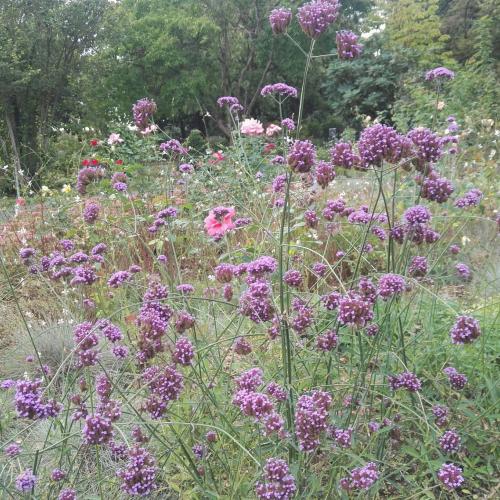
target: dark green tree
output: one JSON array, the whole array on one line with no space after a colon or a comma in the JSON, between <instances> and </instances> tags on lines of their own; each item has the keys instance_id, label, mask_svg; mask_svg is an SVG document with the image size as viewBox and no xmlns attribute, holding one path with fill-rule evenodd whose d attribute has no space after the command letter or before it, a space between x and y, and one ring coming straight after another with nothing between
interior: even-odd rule
<instances>
[{"instance_id":1,"label":"dark green tree","mask_svg":"<svg viewBox=\"0 0 500 500\"><path fill-rule=\"evenodd\" d=\"M69 2L62 0L3 0L0 4L0 105L9 137L9 143L17 166L22 165L30 174L35 172L46 147L52 124L65 119L73 110L78 97L71 92L70 81L73 75L80 71L86 58L95 45L100 29L100 23L107 6L107 0L76 0Z\"/></svg>"}]
</instances>

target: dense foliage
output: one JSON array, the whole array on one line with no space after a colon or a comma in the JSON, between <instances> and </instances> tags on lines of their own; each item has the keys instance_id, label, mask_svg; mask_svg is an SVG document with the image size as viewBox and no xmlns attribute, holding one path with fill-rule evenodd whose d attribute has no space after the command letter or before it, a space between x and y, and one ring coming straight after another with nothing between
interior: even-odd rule
<instances>
[{"instance_id":1,"label":"dense foliage","mask_svg":"<svg viewBox=\"0 0 500 500\"><path fill-rule=\"evenodd\" d=\"M60 0L5 0L0 7L0 38L3 49L0 58L0 109L3 120L0 126L0 156L4 164L10 164L11 174L0 179L0 190L10 192L18 182L40 187L58 166L57 158L60 147L53 148L54 132L62 127L74 134L82 123L108 132L111 123L122 122L130 103L144 96L154 98L158 105L157 123L184 138L195 128L214 142L228 140L229 131L226 113L214 104L218 95L234 95L242 102L248 115L258 115L264 120L270 118L258 95L259 88L268 81L285 80L299 86L302 76L300 48L285 38L272 35L266 14L276 5L274 1L204 0L124 0L118 3L99 0L64 2ZM363 34L364 55L352 65L322 57L315 58L309 72L310 91L304 103L304 134L325 140L346 130L359 131L367 117L405 127L431 125L433 118L433 94L421 82L421 76L428 67L444 65L461 70L444 98L448 110L462 119L471 116L474 123L498 117L498 69L500 10L496 1L406 1L345 0L341 14L343 25ZM317 40L317 55L328 54L335 51L335 38L329 35ZM295 24L289 33L303 45L306 37ZM22 178L15 181L14 175L19 169Z\"/></svg>"}]
</instances>

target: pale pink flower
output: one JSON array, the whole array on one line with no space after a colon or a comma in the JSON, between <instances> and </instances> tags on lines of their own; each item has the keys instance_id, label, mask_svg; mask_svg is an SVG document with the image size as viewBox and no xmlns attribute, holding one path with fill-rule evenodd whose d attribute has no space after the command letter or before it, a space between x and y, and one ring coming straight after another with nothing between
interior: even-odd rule
<instances>
[{"instance_id":1,"label":"pale pink flower","mask_svg":"<svg viewBox=\"0 0 500 500\"><path fill-rule=\"evenodd\" d=\"M113 145L125 142L123 140L118 133L111 133L107 140L107 142L109 145Z\"/></svg>"},{"instance_id":2,"label":"pale pink flower","mask_svg":"<svg viewBox=\"0 0 500 500\"><path fill-rule=\"evenodd\" d=\"M226 231L233 229L235 225L232 220L236 213L234 207L216 207L210 211L204 222L205 224L205 229L208 235L215 238L218 238L224 235Z\"/></svg>"},{"instance_id":3,"label":"pale pink flower","mask_svg":"<svg viewBox=\"0 0 500 500\"><path fill-rule=\"evenodd\" d=\"M251 119L246 119L242 122L240 127L241 133L250 136L256 136L260 135L264 133L264 129L262 123L256 119L250 118Z\"/></svg>"},{"instance_id":4,"label":"pale pink flower","mask_svg":"<svg viewBox=\"0 0 500 500\"><path fill-rule=\"evenodd\" d=\"M151 125L147 127L143 130L141 130L141 134L144 135L148 135L157 131L159 127L155 124L151 124Z\"/></svg>"},{"instance_id":5,"label":"pale pink flower","mask_svg":"<svg viewBox=\"0 0 500 500\"><path fill-rule=\"evenodd\" d=\"M266 135L269 137L271 137L277 134L281 131L281 127L275 124L271 124L267 127L266 131Z\"/></svg>"}]
</instances>

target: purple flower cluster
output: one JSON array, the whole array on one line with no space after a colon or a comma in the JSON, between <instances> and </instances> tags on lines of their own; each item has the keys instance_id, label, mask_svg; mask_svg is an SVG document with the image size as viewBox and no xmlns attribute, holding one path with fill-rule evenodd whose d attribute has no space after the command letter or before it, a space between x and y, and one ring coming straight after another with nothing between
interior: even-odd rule
<instances>
[{"instance_id":1,"label":"purple flower cluster","mask_svg":"<svg viewBox=\"0 0 500 500\"><path fill-rule=\"evenodd\" d=\"M248 263L241 270L242 272L246 271L253 278L260 278L267 274L271 274L275 272L277 268L277 260L269 256L261 256L255 260Z\"/></svg>"},{"instance_id":2,"label":"purple flower cluster","mask_svg":"<svg viewBox=\"0 0 500 500\"><path fill-rule=\"evenodd\" d=\"M74 340L76 347L76 352L78 355L78 364L81 366L92 366L97 363L98 353L94 348L98 345L99 339L91 322L85 322L75 326L74 331Z\"/></svg>"},{"instance_id":3,"label":"purple flower cluster","mask_svg":"<svg viewBox=\"0 0 500 500\"><path fill-rule=\"evenodd\" d=\"M85 205L83 212L83 218L86 223L91 224L95 222L98 219L101 208L100 204L96 202L92 201L88 201Z\"/></svg>"},{"instance_id":4,"label":"purple flower cluster","mask_svg":"<svg viewBox=\"0 0 500 500\"><path fill-rule=\"evenodd\" d=\"M172 356L174 363L178 363L184 366L188 366L192 364L192 360L195 354L194 352L194 348L190 340L185 337L181 337L176 341L175 346L175 350Z\"/></svg>"},{"instance_id":5,"label":"purple flower cluster","mask_svg":"<svg viewBox=\"0 0 500 500\"><path fill-rule=\"evenodd\" d=\"M436 425L440 427L443 427L447 425L449 416L449 410L446 406L440 405L434 405L432 408L432 412L434 416L436 419Z\"/></svg>"},{"instance_id":6,"label":"purple flower cluster","mask_svg":"<svg viewBox=\"0 0 500 500\"><path fill-rule=\"evenodd\" d=\"M20 454L22 450L20 446L16 443L11 443L4 448L4 452L7 457L11 458L15 457Z\"/></svg>"},{"instance_id":7,"label":"purple flower cluster","mask_svg":"<svg viewBox=\"0 0 500 500\"><path fill-rule=\"evenodd\" d=\"M287 500L292 498L296 490L295 479L289 472L288 464L284 460L276 458L268 459L264 468L264 476L265 482L257 482L255 489L258 498L264 500Z\"/></svg>"},{"instance_id":8,"label":"purple flower cluster","mask_svg":"<svg viewBox=\"0 0 500 500\"><path fill-rule=\"evenodd\" d=\"M331 163L323 161L319 161L316 165L315 171L317 183L324 189L335 179L336 173Z\"/></svg>"},{"instance_id":9,"label":"purple flower cluster","mask_svg":"<svg viewBox=\"0 0 500 500\"><path fill-rule=\"evenodd\" d=\"M293 330L299 334L303 334L314 322L314 312L311 307L307 306L305 302L298 298L295 298L292 303L292 307L296 314L293 318L291 325Z\"/></svg>"},{"instance_id":10,"label":"purple flower cluster","mask_svg":"<svg viewBox=\"0 0 500 500\"><path fill-rule=\"evenodd\" d=\"M311 452L319 446L321 433L326 430L329 409L333 399L329 393L321 391L313 391L311 395L303 395L299 397L296 408L295 417L295 430L296 436L299 442L299 446L302 451Z\"/></svg>"},{"instance_id":11,"label":"purple flower cluster","mask_svg":"<svg viewBox=\"0 0 500 500\"><path fill-rule=\"evenodd\" d=\"M15 485L18 491L25 492L30 492L34 488L38 481L38 477L34 475L30 469L26 469L16 477Z\"/></svg>"},{"instance_id":12,"label":"purple flower cluster","mask_svg":"<svg viewBox=\"0 0 500 500\"><path fill-rule=\"evenodd\" d=\"M333 437L335 440L336 444L342 448L350 448L352 439L353 429L351 428L344 429L338 428L333 429Z\"/></svg>"},{"instance_id":13,"label":"purple flower cluster","mask_svg":"<svg viewBox=\"0 0 500 500\"><path fill-rule=\"evenodd\" d=\"M317 213L313 210L306 210L304 213L304 218L307 226L311 228L314 228L318 226L319 220Z\"/></svg>"},{"instance_id":14,"label":"purple flower cluster","mask_svg":"<svg viewBox=\"0 0 500 500\"><path fill-rule=\"evenodd\" d=\"M76 500L77 496L76 490L71 488L64 488L64 490L63 488L59 494L58 499L59 500Z\"/></svg>"},{"instance_id":15,"label":"purple flower cluster","mask_svg":"<svg viewBox=\"0 0 500 500\"><path fill-rule=\"evenodd\" d=\"M247 355L251 353L252 351L252 347L250 343L243 337L238 337L235 341L233 345L233 348L234 352L240 355Z\"/></svg>"},{"instance_id":16,"label":"purple flower cluster","mask_svg":"<svg viewBox=\"0 0 500 500\"><path fill-rule=\"evenodd\" d=\"M440 80L450 80L454 78L455 74L454 72L450 70L445 67L437 67L433 69L426 72L425 78L427 81Z\"/></svg>"},{"instance_id":17,"label":"purple flower cluster","mask_svg":"<svg viewBox=\"0 0 500 500\"><path fill-rule=\"evenodd\" d=\"M408 139L410 139L414 146L417 160L417 167L420 169L424 169L426 164L438 161L442 155L442 142L439 136L438 136L428 129L422 127L411 130L407 135Z\"/></svg>"},{"instance_id":18,"label":"purple flower cluster","mask_svg":"<svg viewBox=\"0 0 500 500\"><path fill-rule=\"evenodd\" d=\"M292 118L284 118L281 122L282 127L287 129L287 130L291 131L295 130L295 124Z\"/></svg>"},{"instance_id":19,"label":"purple flower cluster","mask_svg":"<svg viewBox=\"0 0 500 500\"><path fill-rule=\"evenodd\" d=\"M274 312L274 308L271 297L271 286L269 282L262 279L258 279L252 283L250 283L246 291L241 294L239 301L239 310L242 315L250 318L253 322L257 323L266 322L272 319Z\"/></svg>"},{"instance_id":20,"label":"purple flower cluster","mask_svg":"<svg viewBox=\"0 0 500 500\"><path fill-rule=\"evenodd\" d=\"M278 401L284 401L288 399L288 394L286 390L281 386L275 382L270 382L268 385L267 389L267 393L272 396L272 397Z\"/></svg>"},{"instance_id":21,"label":"purple flower cluster","mask_svg":"<svg viewBox=\"0 0 500 500\"><path fill-rule=\"evenodd\" d=\"M376 464L371 462L362 467L355 468L349 472L349 477L342 478L340 481L340 485L345 491L362 490L367 490L378 480L379 476L378 468Z\"/></svg>"},{"instance_id":22,"label":"purple flower cluster","mask_svg":"<svg viewBox=\"0 0 500 500\"><path fill-rule=\"evenodd\" d=\"M308 140L296 140L293 144L288 155L288 164L293 171L299 173L308 173L316 162L316 148L313 143Z\"/></svg>"},{"instance_id":23,"label":"purple flower cluster","mask_svg":"<svg viewBox=\"0 0 500 500\"><path fill-rule=\"evenodd\" d=\"M287 271L286 271L284 275L283 276L283 280L288 286L293 287L298 287L302 284L303 280L302 274L297 270L291 269Z\"/></svg>"},{"instance_id":24,"label":"purple flower cluster","mask_svg":"<svg viewBox=\"0 0 500 500\"><path fill-rule=\"evenodd\" d=\"M396 274L389 273L384 275L380 277L378 284L378 295L384 300L388 300L389 298L402 293L405 291L406 285L404 277Z\"/></svg>"},{"instance_id":25,"label":"purple flower cluster","mask_svg":"<svg viewBox=\"0 0 500 500\"><path fill-rule=\"evenodd\" d=\"M424 224L428 223L431 219L431 213L427 207L420 205L416 205L409 208L405 211L403 216L407 224L411 225Z\"/></svg>"},{"instance_id":26,"label":"purple flower cluster","mask_svg":"<svg viewBox=\"0 0 500 500\"><path fill-rule=\"evenodd\" d=\"M123 284L124 283L130 280L132 276L130 272L128 271L117 271L110 276L107 283L109 287L113 288L117 288Z\"/></svg>"},{"instance_id":27,"label":"purple flower cluster","mask_svg":"<svg viewBox=\"0 0 500 500\"><path fill-rule=\"evenodd\" d=\"M163 368L156 366L151 366L142 373L142 379L146 384L150 393L143 406L149 413L153 419L157 419L161 418L167 409L169 402L178 399L184 386L184 379L182 374L175 370L175 368L167 366Z\"/></svg>"},{"instance_id":28,"label":"purple flower cluster","mask_svg":"<svg viewBox=\"0 0 500 500\"><path fill-rule=\"evenodd\" d=\"M325 208L322 214L325 219L329 220L333 220L336 214L343 215L345 208L345 202L341 198L336 200L327 200Z\"/></svg>"},{"instance_id":29,"label":"purple flower cluster","mask_svg":"<svg viewBox=\"0 0 500 500\"><path fill-rule=\"evenodd\" d=\"M94 283L98 278L94 270L91 266L78 266L72 270L73 277L70 282L71 286L80 285L90 285Z\"/></svg>"},{"instance_id":30,"label":"purple flower cluster","mask_svg":"<svg viewBox=\"0 0 500 500\"><path fill-rule=\"evenodd\" d=\"M457 263L455 266L456 271L458 275L462 280L467 281L471 279L471 273L470 269L466 264L462 263Z\"/></svg>"},{"instance_id":31,"label":"purple flower cluster","mask_svg":"<svg viewBox=\"0 0 500 500\"><path fill-rule=\"evenodd\" d=\"M189 329L193 327L195 323L195 317L190 314L186 311L182 310L177 313L177 317L175 323L175 328L178 333L182 333Z\"/></svg>"},{"instance_id":32,"label":"purple flower cluster","mask_svg":"<svg viewBox=\"0 0 500 500\"><path fill-rule=\"evenodd\" d=\"M465 480L462 474L462 469L458 466L452 464L444 463L440 469L437 474L438 479L440 480L447 489L451 490L459 488Z\"/></svg>"},{"instance_id":33,"label":"purple flower cluster","mask_svg":"<svg viewBox=\"0 0 500 500\"><path fill-rule=\"evenodd\" d=\"M54 400L44 401L42 391L42 379L28 380L21 379L16 382L16 390L14 398L15 408L19 417L26 418L34 420L57 416L62 409L62 405Z\"/></svg>"},{"instance_id":34,"label":"purple flower cluster","mask_svg":"<svg viewBox=\"0 0 500 500\"><path fill-rule=\"evenodd\" d=\"M358 37L355 33L345 30L337 32L336 37L337 51L339 59L348 60L353 59L357 57L361 54L362 50L362 45L358 44Z\"/></svg>"},{"instance_id":35,"label":"purple flower cluster","mask_svg":"<svg viewBox=\"0 0 500 500\"><path fill-rule=\"evenodd\" d=\"M182 146L178 140L174 139L171 139L166 142L160 144L159 149L164 154L170 153L173 155L184 155L188 153L188 149Z\"/></svg>"},{"instance_id":36,"label":"purple flower cluster","mask_svg":"<svg viewBox=\"0 0 500 500\"><path fill-rule=\"evenodd\" d=\"M272 185L272 189L274 193L278 193L282 192L285 186L286 182L286 176L285 174L281 174L277 176L273 179Z\"/></svg>"},{"instance_id":37,"label":"purple flower cluster","mask_svg":"<svg viewBox=\"0 0 500 500\"><path fill-rule=\"evenodd\" d=\"M447 201L453 192L454 190L452 183L447 178L439 176L438 172L433 171L422 181L421 192L422 198L439 203L443 203Z\"/></svg>"},{"instance_id":38,"label":"purple flower cluster","mask_svg":"<svg viewBox=\"0 0 500 500\"><path fill-rule=\"evenodd\" d=\"M360 158L353 152L352 145L346 142L337 142L330 150L330 155L331 161L333 165L349 169L359 164Z\"/></svg>"},{"instance_id":39,"label":"purple flower cluster","mask_svg":"<svg viewBox=\"0 0 500 500\"><path fill-rule=\"evenodd\" d=\"M453 367L446 367L443 371L447 376L449 382L453 389L460 390L464 388L468 381L466 375L460 373Z\"/></svg>"},{"instance_id":40,"label":"purple flower cluster","mask_svg":"<svg viewBox=\"0 0 500 500\"><path fill-rule=\"evenodd\" d=\"M337 346L338 342L338 337L337 333L333 330L329 330L323 334L319 335L316 339L316 347L319 351L328 352L332 350Z\"/></svg>"},{"instance_id":41,"label":"purple flower cluster","mask_svg":"<svg viewBox=\"0 0 500 500\"><path fill-rule=\"evenodd\" d=\"M306 35L314 39L319 38L337 18L339 13L340 5L337 0L314 0L298 8L297 18L300 26Z\"/></svg>"},{"instance_id":42,"label":"purple flower cluster","mask_svg":"<svg viewBox=\"0 0 500 500\"><path fill-rule=\"evenodd\" d=\"M423 256L414 256L411 261L408 270L409 274L414 277L422 277L427 274L428 266L427 258Z\"/></svg>"},{"instance_id":43,"label":"purple flower cluster","mask_svg":"<svg viewBox=\"0 0 500 500\"><path fill-rule=\"evenodd\" d=\"M358 146L362 167L367 168L370 166L380 166L383 160L393 163L398 162L406 153L408 145L404 137L397 133L395 129L389 126L380 124L376 124L363 130L358 142Z\"/></svg>"},{"instance_id":44,"label":"purple flower cluster","mask_svg":"<svg viewBox=\"0 0 500 500\"><path fill-rule=\"evenodd\" d=\"M261 90L261 96L267 96L273 94L277 94L283 96L296 98L298 94L297 89L285 83L281 83L269 84L264 86Z\"/></svg>"},{"instance_id":45,"label":"purple flower cluster","mask_svg":"<svg viewBox=\"0 0 500 500\"><path fill-rule=\"evenodd\" d=\"M54 481L58 482L62 480L66 477L67 473L62 470L58 468L54 469L53 469L51 473L51 479Z\"/></svg>"},{"instance_id":46,"label":"purple flower cluster","mask_svg":"<svg viewBox=\"0 0 500 500\"><path fill-rule=\"evenodd\" d=\"M285 33L292 19L292 13L290 9L285 8L277 8L272 10L269 16L269 20L272 30L274 34L281 34Z\"/></svg>"},{"instance_id":47,"label":"purple flower cluster","mask_svg":"<svg viewBox=\"0 0 500 500\"><path fill-rule=\"evenodd\" d=\"M341 298L338 303L338 321L343 325L363 327L373 319L373 305L371 302L361 295L351 292Z\"/></svg>"},{"instance_id":48,"label":"purple flower cluster","mask_svg":"<svg viewBox=\"0 0 500 500\"><path fill-rule=\"evenodd\" d=\"M122 481L121 488L127 494L133 496L146 496L150 494L157 488L156 481L156 475L158 471L154 457L144 448L137 446L133 446L128 453L128 461L125 468L118 470L117 475Z\"/></svg>"},{"instance_id":49,"label":"purple flower cluster","mask_svg":"<svg viewBox=\"0 0 500 500\"><path fill-rule=\"evenodd\" d=\"M96 413L94 416L90 415L86 417L84 426L82 430L83 439L86 444L93 445L98 445L107 443L113 438L114 433L111 419L106 416Z\"/></svg>"},{"instance_id":50,"label":"purple flower cluster","mask_svg":"<svg viewBox=\"0 0 500 500\"><path fill-rule=\"evenodd\" d=\"M135 103L132 108L133 118L135 124L140 130L144 130L148 125L150 120L157 109L156 103L154 101L147 98L142 98Z\"/></svg>"},{"instance_id":51,"label":"purple flower cluster","mask_svg":"<svg viewBox=\"0 0 500 500\"><path fill-rule=\"evenodd\" d=\"M461 443L461 439L455 429L452 429L447 431L440 437L439 442L440 447L445 453L449 453L456 452L460 449Z\"/></svg>"},{"instance_id":52,"label":"purple flower cluster","mask_svg":"<svg viewBox=\"0 0 500 500\"><path fill-rule=\"evenodd\" d=\"M393 391L400 389L405 389L411 392L416 392L420 390L422 385L421 382L415 374L407 371L395 376L389 376L388 379L389 385Z\"/></svg>"},{"instance_id":53,"label":"purple flower cluster","mask_svg":"<svg viewBox=\"0 0 500 500\"><path fill-rule=\"evenodd\" d=\"M470 316L459 316L457 319L450 332L451 339L453 344L466 344L471 343L480 336L481 333L479 324L477 320Z\"/></svg>"},{"instance_id":54,"label":"purple flower cluster","mask_svg":"<svg viewBox=\"0 0 500 500\"><path fill-rule=\"evenodd\" d=\"M88 166L81 169L78 174L77 179L77 191L82 195L86 193L87 186L93 181L102 179L104 176L104 170L100 167L96 167Z\"/></svg>"},{"instance_id":55,"label":"purple flower cluster","mask_svg":"<svg viewBox=\"0 0 500 500\"><path fill-rule=\"evenodd\" d=\"M475 188L468 192L462 197L457 199L454 204L457 208L467 208L471 207L478 206L483 196L483 194L479 189Z\"/></svg>"},{"instance_id":56,"label":"purple flower cluster","mask_svg":"<svg viewBox=\"0 0 500 500\"><path fill-rule=\"evenodd\" d=\"M240 102L239 102L238 98L231 96L222 96L217 99L217 103L221 108L227 105L231 108L231 107L236 106L240 106Z\"/></svg>"},{"instance_id":57,"label":"purple flower cluster","mask_svg":"<svg viewBox=\"0 0 500 500\"><path fill-rule=\"evenodd\" d=\"M163 351L162 338L166 331L169 321L173 314L172 309L167 305L160 302L168 297L168 291L166 287L157 282L152 281L143 298L143 303L138 315L137 322L139 326L139 339L138 346L140 350L138 354L138 360L142 363L152 358L159 352Z\"/></svg>"}]
</instances>

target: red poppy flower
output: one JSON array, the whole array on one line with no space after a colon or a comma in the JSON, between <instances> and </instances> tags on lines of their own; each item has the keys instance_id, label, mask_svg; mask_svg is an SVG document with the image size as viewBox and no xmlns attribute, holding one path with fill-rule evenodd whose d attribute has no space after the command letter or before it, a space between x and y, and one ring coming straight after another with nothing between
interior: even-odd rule
<instances>
[{"instance_id":1,"label":"red poppy flower","mask_svg":"<svg viewBox=\"0 0 500 500\"><path fill-rule=\"evenodd\" d=\"M88 159L84 159L83 161L82 159L81 165L84 166L89 166L90 164L90 160Z\"/></svg>"},{"instance_id":2,"label":"red poppy flower","mask_svg":"<svg viewBox=\"0 0 500 500\"><path fill-rule=\"evenodd\" d=\"M100 162L96 159L92 159L91 161L91 165L93 166L97 166L99 163Z\"/></svg>"},{"instance_id":3,"label":"red poppy flower","mask_svg":"<svg viewBox=\"0 0 500 500\"><path fill-rule=\"evenodd\" d=\"M95 147L99 145L99 140L97 139L93 139L89 141L90 146Z\"/></svg>"},{"instance_id":4,"label":"red poppy flower","mask_svg":"<svg viewBox=\"0 0 500 500\"><path fill-rule=\"evenodd\" d=\"M119 159L118 158L115 162L116 165L123 165L123 160Z\"/></svg>"}]
</instances>

